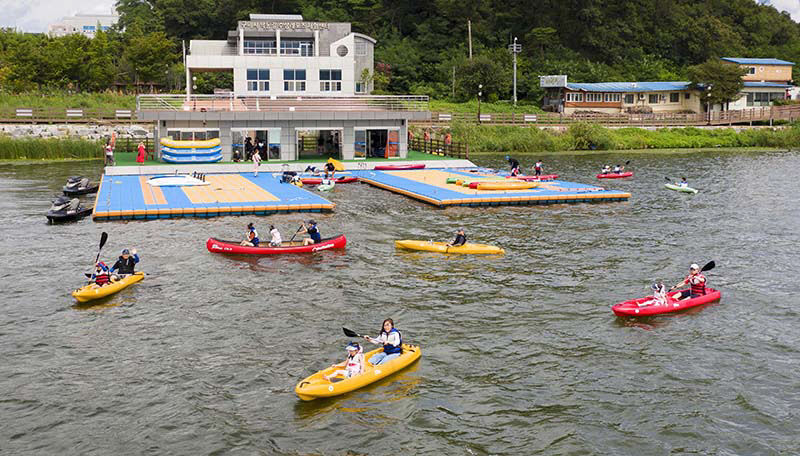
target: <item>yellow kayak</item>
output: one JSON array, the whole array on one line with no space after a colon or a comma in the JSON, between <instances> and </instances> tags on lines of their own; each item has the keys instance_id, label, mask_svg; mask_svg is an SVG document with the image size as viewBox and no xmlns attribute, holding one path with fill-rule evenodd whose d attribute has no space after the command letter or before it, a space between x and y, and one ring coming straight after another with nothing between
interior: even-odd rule
<instances>
[{"instance_id":1,"label":"yellow kayak","mask_svg":"<svg viewBox=\"0 0 800 456\"><path fill-rule=\"evenodd\" d=\"M344 171L345 169L342 163L342 162L332 158L328 158L327 162L333 164L334 166L335 171Z\"/></svg>"},{"instance_id":2,"label":"yellow kayak","mask_svg":"<svg viewBox=\"0 0 800 456\"><path fill-rule=\"evenodd\" d=\"M477 188L479 190L513 190L528 189L536 187L540 184L536 182L510 181L504 182L484 182L478 183Z\"/></svg>"},{"instance_id":3,"label":"yellow kayak","mask_svg":"<svg viewBox=\"0 0 800 456\"><path fill-rule=\"evenodd\" d=\"M397 358L373 367L369 362L370 357L377 353L382 352L383 348L373 350L364 354L365 360L365 370L362 374L349 378L335 378L331 381L325 380L323 376L331 374L341 367L330 367L320 371L304 379L296 385L295 391L299 398L306 401L310 401L319 398L338 396L361 388L395 373L407 367L420 358L422 349L418 346L403 344L403 354Z\"/></svg>"},{"instance_id":4,"label":"yellow kayak","mask_svg":"<svg viewBox=\"0 0 800 456\"><path fill-rule=\"evenodd\" d=\"M144 272L135 272L135 273L127 276L119 280L103 286L102 287L98 287L93 284L86 285L72 292L72 295L78 302L83 303L105 297L114 294L131 285L142 280L144 277Z\"/></svg>"},{"instance_id":5,"label":"yellow kayak","mask_svg":"<svg viewBox=\"0 0 800 456\"><path fill-rule=\"evenodd\" d=\"M445 242L436 242L416 240L401 240L394 243L397 248L403 248L413 250L427 251L443 253L472 254L503 254L505 249L489 245L483 244L467 243L461 246L450 246Z\"/></svg>"}]
</instances>

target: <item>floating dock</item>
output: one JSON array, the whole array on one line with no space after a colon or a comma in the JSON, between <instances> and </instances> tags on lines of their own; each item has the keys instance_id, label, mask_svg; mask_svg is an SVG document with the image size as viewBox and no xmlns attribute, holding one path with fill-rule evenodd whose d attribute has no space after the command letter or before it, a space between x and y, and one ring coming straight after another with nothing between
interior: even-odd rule
<instances>
[{"instance_id":1,"label":"floating dock","mask_svg":"<svg viewBox=\"0 0 800 456\"><path fill-rule=\"evenodd\" d=\"M460 178L474 181L485 179L501 179L505 176L479 170L455 169L424 169L422 170L390 171L353 171L354 175L358 176L362 182L441 207L452 206L542 205L551 204L578 203L613 202L627 201L631 195L625 192L609 190L596 186L556 180L541 182L536 188L513 190L479 190L447 183L448 178Z\"/></svg>"},{"instance_id":2,"label":"floating dock","mask_svg":"<svg viewBox=\"0 0 800 456\"><path fill-rule=\"evenodd\" d=\"M152 175L103 175L97 195L93 215L94 220L149 219L187 217L210 217L228 215L264 215L291 211L308 212L332 211L335 205L312 191L306 190L287 183L281 183L280 178L270 173L261 173L255 178L252 173L206 174L205 179L210 185L153 187L147 182Z\"/></svg>"}]
</instances>

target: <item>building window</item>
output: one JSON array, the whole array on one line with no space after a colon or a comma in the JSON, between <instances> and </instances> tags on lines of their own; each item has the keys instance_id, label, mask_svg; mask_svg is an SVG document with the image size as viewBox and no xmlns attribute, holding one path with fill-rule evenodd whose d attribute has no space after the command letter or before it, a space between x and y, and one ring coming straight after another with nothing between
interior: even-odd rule
<instances>
[{"instance_id":1,"label":"building window","mask_svg":"<svg viewBox=\"0 0 800 456\"><path fill-rule=\"evenodd\" d=\"M756 67L748 67L747 70L747 74L752 75L756 74Z\"/></svg>"},{"instance_id":2,"label":"building window","mask_svg":"<svg viewBox=\"0 0 800 456\"><path fill-rule=\"evenodd\" d=\"M306 69L291 69L289 70L284 70L283 73L284 79L284 91L306 91Z\"/></svg>"},{"instance_id":3,"label":"building window","mask_svg":"<svg viewBox=\"0 0 800 456\"><path fill-rule=\"evenodd\" d=\"M244 43L243 50L244 54L251 54L274 55L276 54L276 40L245 40Z\"/></svg>"},{"instance_id":4,"label":"building window","mask_svg":"<svg viewBox=\"0 0 800 456\"><path fill-rule=\"evenodd\" d=\"M624 100L625 104L634 104L634 95L632 94L625 94L625 96Z\"/></svg>"},{"instance_id":5,"label":"building window","mask_svg":"<svg viewBox=\"0 0 800 456\"><path fill-rule=\"evenodd\" d=\"M648 99L649 104L655 104L659 103L659 95L657 94L649 94Z\"/></svg>"},{"instance_id":6,"label":"building window","mask_svg":"<svg viewBox=\"0 0 800 456\"><path fill-rule=\"evenodd\" d=\"M280 55L299 56L313 56L313 41L297 40L282 40L280 44Z\"/></svg>"},{"instance_id":7,"label":"building window","mask_svg":"<svg viewBox=\"0 0 800 456\"><path fill-rule=\"evenodd\" d=\"M327 70L319 70L320 87L320 91L325 92L337 91L341 91L341 84L342 74L341 70L336 70L331 69Z\"/></svg>"},{"instance_id":8,"label":"building window","mask_svg":"<svg viewBox=\"0 0 800 456\"><path fill-rule=\"evenodd\" d=\"M86 32L93 32L96 30L96 26L86 25L84 26L83 27L83 31Z\"/></svg>"},{"instance_id":9,"label":"building window","mask_svg":"<svg viewBox=\"0 0 800 456\"><path fill-rule=\"evenodd\" d=\"M603 94L601 93L587 93L586 96L586 101L589 102L602 102L603 100Z\"/></svg>"},{"instance_id":10,"label":"building window","mask_svg":"<svg viewBox=\"0 0 800 456\"><path fill-rule=\"evenodd\" d=\"M567 93L566 96L566 101L569 102L583 102L583 93Z\"/></svg>"},{"instance_id":11,"label":"building window","mask_svg":"<svg viewBox=\"0 0 800 456\"><path fill-rule=\"evenodd\" d=\"M337 52L338 56L343 57L347 56L348 52L348 50L347 46L341 45L339 47L338 45Z\"/></svg>"},{"instance_id":12,"label":"building window","mask_svg":"<svg viewBox=\"0 0 800 456\"><path fill-rule=\"evenodd\" d=\"M684 94L684 98L687 100L689 100L691 98L691 94L687 92L687 93Z\"/></svg>"},{"instance_id":13,"label":"building window","mask_svg":"<svg viewBox=\"0 0 800 456\"><path fill-rule=\"evenodd\" d=\"M366 84L362 82L356 82L355 85L355 93L363 94L366 93Z\"/></svg>"},{"instance_id":14,"label":"building window","mask_svg":"<svg viewBox=\"0 0 800 456\"><path fill-rule=\"evenodd\" d=\"M621 100L621 94L617 93L606 93L605 96L605 102L620 102Z\"/></svg>"},{"instance_id":15,"label":"building window","mask_svg":"<svg viewBox=\"0 0 800 456\"><path fill-rule=\"evenodd\" d=\"M670 93L670 103L679 103L680 101L680 94L678 93Z\"/></svg>"},{"instance_id":16,"label":"building window","mask_svg":"<svg viewBox=\"0 0 800 456\"><path fill-rule=\"evenodd\" d=\"M269 85L270 73L269 69L247 69L247 90L251 92L269 92Z\"/></svg>"},{"instance_id":17,"label":"building window","mask_svg":"<svg viewBox=\"0 0 800 456\"><path fill-rule=\"evenodd\" d=\"M367 56L367 44L365 40L357 39L355 42L355 55L358 56Z\"/></svg>"}]
</instances>

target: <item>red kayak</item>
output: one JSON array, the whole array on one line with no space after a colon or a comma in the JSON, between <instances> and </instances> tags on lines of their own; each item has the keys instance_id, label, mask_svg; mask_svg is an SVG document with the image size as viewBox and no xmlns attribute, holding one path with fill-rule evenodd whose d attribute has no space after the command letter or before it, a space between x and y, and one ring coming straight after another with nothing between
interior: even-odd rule
<instances>
[{"instance_id":1,"label":"red kayak","mask_svg":"<svg viewBox=\"0 0 800 456\"><path fill-rule=\"evenodd\" d=\"M374 167L374 170L408 170L423 169L427 166L424 164L409 164L405 165L378 165Z\"/></svg>"},{"instance_id":2,"label":"red kayak","mask_svg":"<svg viewBox=\"0 0 800 456\"><path fill-rule=\"evenodd\" d=\"M212 237L207 240L206 245L207 249L212 253L235 254L257 254L261 255L274 254L282 254L309 253L332 249L340 249L345 247L346 243L346 239L344 235L340 235L336 237L323 239L318 243L304 246L302 241L285 242L279 247L271 247L268 242L262 244L258 247L241 246L238 242L220 240Z\"/></svg>"},{"instance_id":3,"label":"red kayak","mask_svg":"<svg viewBox=\"0 0 800 456\"><path fill-rule=\"evenodd\" d=\"M338 184L342 184L355 182L359 181L357 177L341 177L334 179L334 183ZM322 183L323 178L301 178L302 183L305 185L318 185Z\"/></svg>"},{"instance_id":4,"label":"red kayak","mask_svg":"<svg viewBox=\"0 0 800 456\"><path fill-rule=\"evenodd\" d=\"M598 174L595 176L599 179L609 178L613 179L618 178L624 178L633 176L633 172L624 172L622 173L616 173Z\"/></svg>"},{"instance_id":5,"label":"red kayak","mask_svg":"<svg viewBox=\"0 0 800 456\"><path fill-rule=\"evenodd\" d=\"M541 176L529 175L507 176L505 178L512 179L516 179L526 181L535 181L554 180L560 177L556 174L551 174L549 175L539 175Z\"/></svg>"},{"instance_id":6,"label":"red kayak","mask_svg":"<svg viewBox=\"0 0 800 456\"><path fill-rule=\"evenodd\" d=\"M707 287L705 295L694 298L675 301L672 297L677 292L668 293L668 298L666 305L659 305L654 302L640 307L639 304L654 300L652 296L626 301L612 306L612 310L616 316L629 316L633 317L644 316L649 316L679 311L711 302L721 299L721 292Z\"/></svg>"}]
</instances>

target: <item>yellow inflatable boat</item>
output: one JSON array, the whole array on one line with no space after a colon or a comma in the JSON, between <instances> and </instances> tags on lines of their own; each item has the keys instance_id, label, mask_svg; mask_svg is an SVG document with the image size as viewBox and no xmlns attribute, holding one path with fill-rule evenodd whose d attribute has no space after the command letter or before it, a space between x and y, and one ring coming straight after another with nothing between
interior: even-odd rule
<instances>
[{"instance_id":1,"label":"yellow inflatable boat","mask_svg":"<svg viewBox=\"0 0 800 456\"><path fill-rule=\"evenodd\" d=\"M481 182L477 184L477 190L520 190L534 188L540 184L536 182L529 182L508 180L504 182Z\"/></svg>"},{"instance_id":2,"label":"yellow inflatable boat","mask_svg":"<svg viewBox=\"0 0 800 456\"><path fill-rule=\"evenodd\" d=\"M208 149L220 146L221 143L219 138L216 138L208 140L198 140L194 141L188 140L175 140L168 137L160 138L160 145L175 149L182 149L186 148L197 149Z\"/></svg>"},{"instance_id":3,"label":"yellow inflatable boat","mask_svg":"<svg viewBox=\"0 0 800 456\"><path fill-rule=\"evenodd\" d=\"M127 276L119 280L103 286L98 287L93 284L86 285L72 292L72 296L80 303L84 303L90 301L102 298L114 294L135 283L141 281L144 277L144 272L135 272L135 273Z\"/></svg>"},{"instance_id":4,"label":"yellow inflatable boat","mask_svg":"<svg viewBox=\"0 0 800 456\"><path fill-rule=\"evenodd\" d=\"M304 379L297 384L295 391L299 398L306 401L310 401L318 398L333 397L359 389L395 373L407 367L420 358L422 349L418 346L403 344L403 354L397 358L373 367L369 362L370 357L384 349L379 348L364 354L366 364L364 373L350 378L333 378L330 382L323 377L331 374L341 367L330 367L320 371Z\"/></svg>"},{"instance_id":5,"label":"yellow inflatable boat","mask_svg":"<svg viewBox=\"0 0 800 456\"><path fill-rule=\"evenodd\" d=\"M470 254L504 254L504 249L497 247L483 244L467 243L461 246L450 246L445 242L436 242L416 240L400 240L395 242L395 247L400 248L422 251L427 251L443 253Z\"/></svg>"}]
</instances>

